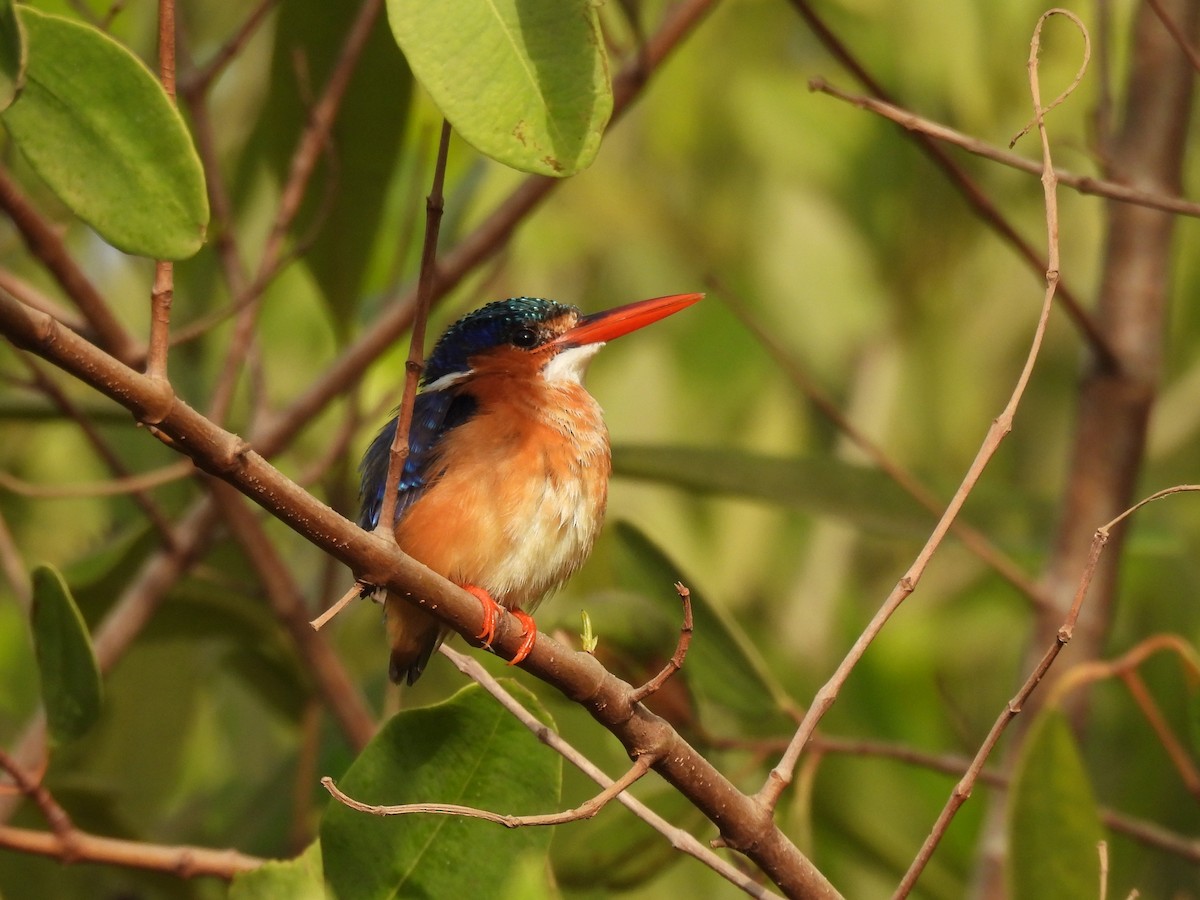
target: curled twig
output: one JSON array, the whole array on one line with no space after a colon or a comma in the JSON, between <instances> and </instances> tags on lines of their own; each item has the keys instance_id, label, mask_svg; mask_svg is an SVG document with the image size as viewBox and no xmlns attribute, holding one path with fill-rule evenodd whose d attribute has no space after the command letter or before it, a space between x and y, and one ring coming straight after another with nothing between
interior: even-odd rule
<instances>
[{"instance_id":1,"label":"curled twig","mask_svg":"<svg viewBox=\"0 0 1200 900\"><path fill-rule=\"evenodd\" d=\"M693 632L693 616L689 589L680 582L676 582L675 588L682 602L684 614L677 646L674 653L658 674L630 694L631 703L639 703L659 690L671 676L681 669L691 643Z\"/></svg>"},{"instance_id":2,"label":"curled twig","mask_svg":"<svg viewBox=\"0 0 1200 900\"><path fill-rule=\"evenodd\" d=\"M329 776L321 778L321 784L337 800L352 809L378 816L389 816L411 814L453 815L481 819L511 828L534 826L550 826L592 818L607 804L648 772L653 762L651 756L639 757L625 774L589 800L574 809L556 813L522 816L502 814L456 804L418 803L394 805L379 805L365 804L350 797L340 790Z\"/></svg>"}]
</instances>

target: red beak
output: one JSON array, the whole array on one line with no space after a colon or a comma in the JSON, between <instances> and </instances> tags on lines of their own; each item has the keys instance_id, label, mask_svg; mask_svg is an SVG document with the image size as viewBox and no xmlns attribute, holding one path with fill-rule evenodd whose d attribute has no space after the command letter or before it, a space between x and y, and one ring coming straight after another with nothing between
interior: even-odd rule
<instances>
[{"instance_id":1,"label":"red beak","mask_svg":"<svg viewBox=\"0 0 1200 900\"><path fill-rule=\"evenodd\" d=\"M575 326L555 339L551 344L561 346L578 346L609 341L655 322L699 301L705 295L699 292L666 296L632 303L581 317Z\"/></svg>"}]
</instances>

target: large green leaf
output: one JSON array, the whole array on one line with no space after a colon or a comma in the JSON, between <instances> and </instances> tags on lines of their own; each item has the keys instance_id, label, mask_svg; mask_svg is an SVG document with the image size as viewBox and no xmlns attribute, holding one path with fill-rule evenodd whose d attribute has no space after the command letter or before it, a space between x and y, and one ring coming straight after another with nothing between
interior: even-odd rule
<instances>
[{"instance_id":1,"label":"large green leaf","mask_svg":"<svg viewBox=\"0 0 1200 900\"><path fill-rule=\"evenodd\" d=\"M786 693L770 674L767 667L739 625L706 598L703 591L690 581L660 548L630 523L619 522L614 529L619 549L615 559L615 575L621 586L638 594L643 607L667 606L674 620L679 622L680 606L671 585L680 580L689 587L694 621L692 641L683 668L674 677L684 679L692 692L701 702L735 716L743 729L756 735L788 733L792 724L784 712L789 703Z\"/></svg>"},{"instance_id":2,"label":"large green leaf","mask_svg":"<svg viewBox=\"0 0 1200 900\"><path fill-rule=\"evenodd\" d=\"M554 176L567 176L587 167L595 156L613 107L607 58L593 0L443 0L435 4L414 0L388 0L389 21L396 38L417 78L461 136L487 156L520 170Z\"/></svg>"},{"instance_id":3,"label":"large green leaf","mask_svg":"<svg viewBox=\"0 0 1200 900\"><path fill-rule=\"evenodd\" d=\"M39 566L33 573L32 627L48 726L53 738L62 742L73 740L88 731L98 718L102 704L100 675L86 625L62 575L51 566Z\"/></svg>"},{"instance_id":4,"label":"large green leaf","mask_svg":"<svg viewBox=\"0 0 1200 900\"><path fill-rule=\"evenodd\" d=\"M291 860L270 861L257 869L236 875L232 881L227 900L325 900L327 895L322 872L321 848L318 842L314 842L302 854Z\"/></svg>"},{"instance_id":5,"label":"large green leaf","mask_svg":"<svg viewBox=\"0 0 1200 900\"><path fill-rule=\"evenodd\" d=\"M152 73L130 52L97 29L20 6L20 18L28 43L27 79L17 100L3 113L3 122L34 170L74 213L114 246L129 253L163 259L181 259L192 255L203 245L209 210L202 168L183 120Z\"/></svg>"},{"instance_id":6,"label":"large green leaf","mask_svg":"<svg viewBox=\"0 0 1200 900\"><path fill-rule=\"evenodd\" d=\"M371 804L450 803L516 815L554 812L561 792L561 757L540 744L532 734L477 686L470 686L437 706L403 712L389 721L337 783L342 790L356 799ZM367 900L396 897L486 897L507 882L519 858L530 853L547 854L552 829L535 826L511 830L482 820L439 815L372 816L331 801L322 820L320 833L326 877L339 897ZM526 690L509 681L508 688L544 723L551 725L548 714Z\"/></svg>"},{"instance_id":7,"label":"large green leaf","mask_svg":"<svg viewBox=\"0 0 1200 900\"><path fill-rule=\"evenodd\" d=\"M24 70L26 62L25 44L18 19L13 5L12 0L0 0L0 112L9 107L24 83Z\"/></svg>"},{"instance_id":8,"label":"large green leaf","mask_svg":"<svg viewBox=\"0 0 1200 900\"><path fill-rule=\"evenodd\" d=\"M381 17L366 42L334 122L321 167L295 221L293 232L301 240L312 241L303 257L331 310L334 326L344 328L354 321L352 313L359 301L368 265L381 235L394 240L382 221L388 189L398 164L401 143L410 111L412 76ZM250 148L249 160L263 153L280 185L286 180L297 140L310 119L313 92L321 89L339 60L342 38L360 12L357 3L284 3L279 13L268 97Z\"/></svg>"},{"instance_id":9,"label":"large green leaf","mask_svg":"<svg viewBox=\"0 0 1200 900\"><path fill-rule=\"evenodd\" d=\"M1100 896L1099 858L1097 846L1103 835L1094 794L1073 736L1062 712L1054 707L1042 712L1032 727L1021 750L1010 791L1008 826L1010 845L1008 868L1012 896L1018 900L1085 900Z\"/></svg>"},{"instance_id":10,"label":"large green leaf","mask_svg":"<svg viewBox=\"0 0 1200 900\"><path fill-rule=\"evenodd\" d=\"M842 518L868 529L890 532L909 532L930 528L934 518L879 471L826 458L779 458L733 450L686 447L643 446L620 446L613 449L614 472L622 476L654 480L697 491L735 495Z\"/></svg>"}]
</instances>

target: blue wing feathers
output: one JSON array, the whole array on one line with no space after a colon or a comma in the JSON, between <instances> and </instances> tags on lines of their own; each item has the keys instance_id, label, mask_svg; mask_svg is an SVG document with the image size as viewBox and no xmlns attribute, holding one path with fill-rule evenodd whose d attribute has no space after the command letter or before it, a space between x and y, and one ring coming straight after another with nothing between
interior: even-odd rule
<instances>
[{"instance_id":1,"label":"blue wing feathers","mask_svg":"<svg viewBox=\"0 0 1200 900\"><path fill-rule=\"evenodd\" d=\"M411 504L416 501L437 477L436 462L440 440L447 432L469 420L475 411L476 403L471 395L443 390L419 394L416 399L409 436L409 452L400 478L396 516L397 522ZM367 530L373 530L378 522L384 495L391 448L398 421L393 417L383 428L368 447L360 464L360 496L361 506L357 524Z\"/></svg>"}]
</instances>

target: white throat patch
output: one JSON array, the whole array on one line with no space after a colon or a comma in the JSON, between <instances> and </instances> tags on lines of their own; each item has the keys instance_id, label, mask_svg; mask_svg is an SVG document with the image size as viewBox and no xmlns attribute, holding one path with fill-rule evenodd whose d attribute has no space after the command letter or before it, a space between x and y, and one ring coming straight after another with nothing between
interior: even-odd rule
<instances>
[{"instance_id":1,"label":"white throat patch","mask_svg":"<svg viewBox=\"0 0 1200 900\"><path fill-rule=\"evenodd\" d=\"M567 382L582 384L582 376L593 356L604 346L604 342L596 342L565 350L553 356L543 369L543 377L548 383Z\"/></svg>"}]
</instances>

